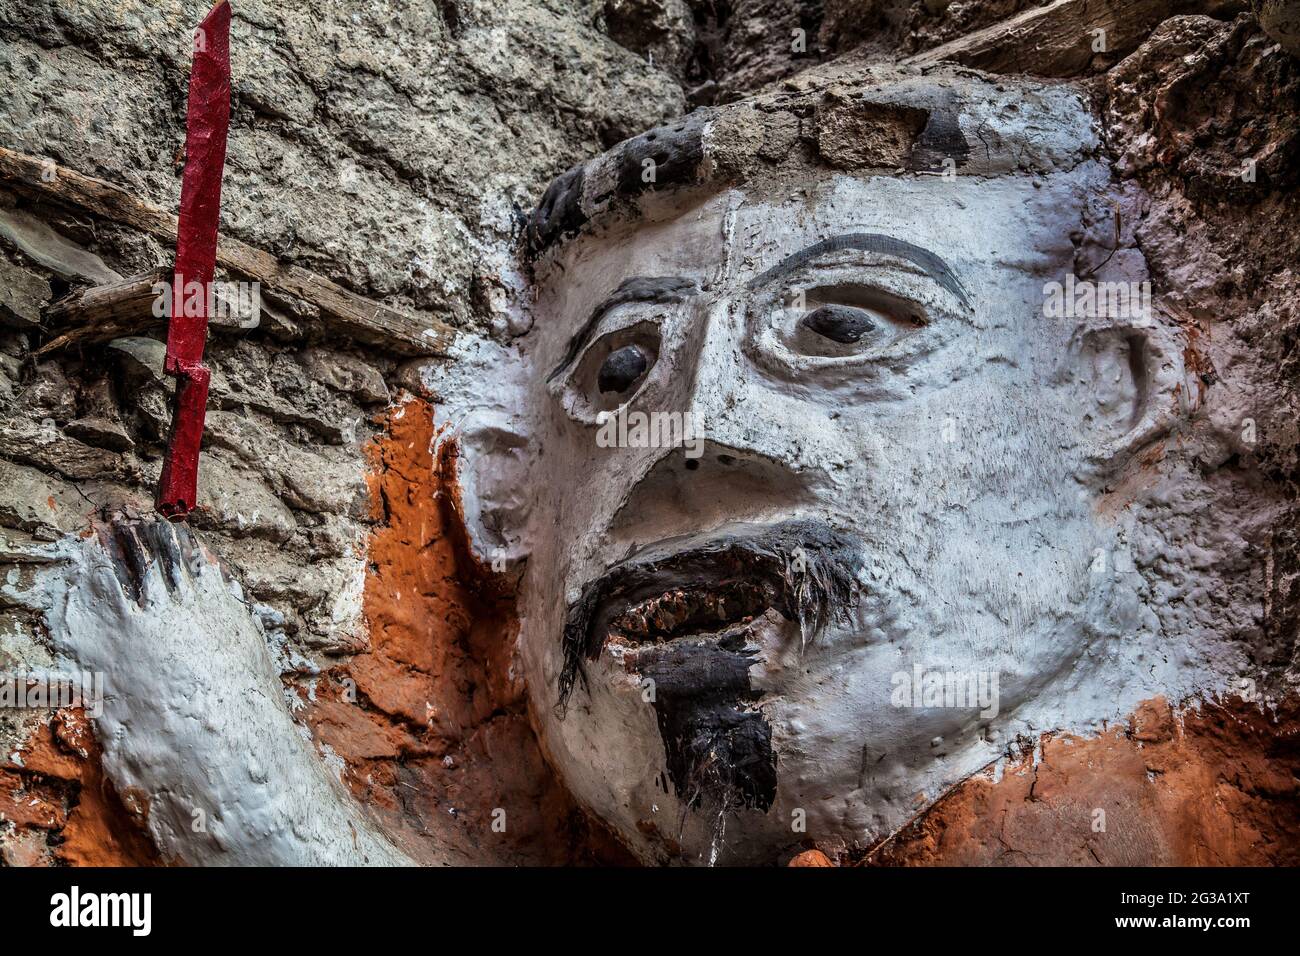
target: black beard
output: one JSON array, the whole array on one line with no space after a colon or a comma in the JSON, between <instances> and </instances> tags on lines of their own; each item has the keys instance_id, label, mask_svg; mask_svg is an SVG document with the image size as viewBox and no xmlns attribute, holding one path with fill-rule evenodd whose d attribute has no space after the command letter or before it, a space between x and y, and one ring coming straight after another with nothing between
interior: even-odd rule
<instances>
[{"instance_id":1,"label":"black beard","mask_svg":"<svg viewBox=\"0 0 1300 956\"><path fill-rule=\"evenodd\" d=\"M803 642L811 642L831 619L847 620L856 599L863 549L852 539L814 519L794 519L773 525L728 527L706 538L690 537L660 542L623 561L584 587L580 598L567 608L558 704L561 716L578 681L587 686L585 662L595 660L611 639L625 645L624 666L654 686L653 701L675 791L689 806L698 807L706 798L723 812L744 807L766 811L776 796L776 772L770 726L754 704L762 695L750 685L748 669L757 658L746 648L749 626L771 609L799 625Z\"/></svg>"}]
</instances>

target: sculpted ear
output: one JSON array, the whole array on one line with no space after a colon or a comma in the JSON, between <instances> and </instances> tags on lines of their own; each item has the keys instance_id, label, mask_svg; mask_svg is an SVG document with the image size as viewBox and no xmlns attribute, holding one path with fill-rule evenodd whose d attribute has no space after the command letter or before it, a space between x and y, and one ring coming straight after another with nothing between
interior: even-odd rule
<instances>
[{"instance_id":1,"label":"sculpted ear","mask_svg":"<svg viewBox=\"0 0 1300 956\"><path fill-rule=\"evenodd\" d=\"M1179 417L1178 397L1183 365L1177 330L1153 314L1134 319L1094 319L1078 329L1071 342L1070 361L1080 415L1079 423L1090 461L1103 470L1122 466L1129 458L1168 433Z\"/></svg>"},{"instance_id":2,"label":"sculpted ear","mask_svg":"<svg viewBox=\"0 0 1300 956\"><path fill-rule=\"evenodd\" d=\"M537 488L531 478L535 471L534 421L525 412L529 404L526 384L532 377L530 368L518 351L487 340L475 340L463 348L454 362L437 365L431 382L441 399L438 416L448 425L439 435L438 444L454 441L455 504L463 521L474 557L485 567L511 578L517 577L527 556L524 530ZM441 451L434 460L442 461Z\"/></svg>"},{"instance_id":3,"label":"sculpted ear","mask_svg":"<svg viewBox=\"0 0 1300 956\"><path fill-rule=\"evenodd\" d=\"M531 503L529 475L534 466L531 442L514 421L500 414L485 412L460 421L453 434L458 445L456 477L458 484L458 505L475 557L485 566L500 574L515 575L526 555L521 536Z\"/></svg>"}]
</instances>

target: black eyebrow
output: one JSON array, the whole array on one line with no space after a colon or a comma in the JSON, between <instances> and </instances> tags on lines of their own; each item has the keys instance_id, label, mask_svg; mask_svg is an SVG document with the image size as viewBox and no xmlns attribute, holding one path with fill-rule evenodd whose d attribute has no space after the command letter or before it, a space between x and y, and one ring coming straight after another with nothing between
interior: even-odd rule
<instances>
[{"instance_id":1,"label":"black eyebrow","mask_svg":"<svg viewBox=\"0 0 1300 956\"><path fill-rule=\"evenodd\" d=\"M547 377L547 382L552 381L573 361L582 349L605 313L617 306L633 302L660 303L679 303L689 296L697 294L699 290L694 280L678 277L632 277L621 283L617 289L598 304L583 325L568 342L563 360Z\"/></svg>"},{"instance_id":2,"label":"black eyebrow","mask_svg":"<svg viewBox=\"0 0 1300 956\"><path fill-rule=\"evenodd\" d=\"M909 260L920 267L944 288L959 298L968 309L970 304L962 285L944 260L930 250L893 237L881 234L855 233L837 236L817 243L793 254L749 282L746 287L751 290L774 279L794 271L817 257L827 253L851 249L881 253Z\"/></svg>"}]
</instances>

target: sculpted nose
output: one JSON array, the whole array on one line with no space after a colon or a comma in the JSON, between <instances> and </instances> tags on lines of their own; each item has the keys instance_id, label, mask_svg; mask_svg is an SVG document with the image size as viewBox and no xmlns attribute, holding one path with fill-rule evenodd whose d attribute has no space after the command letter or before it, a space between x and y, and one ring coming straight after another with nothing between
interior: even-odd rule
<instances>
[{"instance_id":1,"label":"sculpted nose","mask_svg":"<svg viewBox=\"0 0 1300 956\"><path fill-rule=\"evenodd\" d=\"M610 530L621 540L644 543L678 535L715 528L730 521L764 522L787 516L814 502L807 481L779 461L706 439L694 447L668 449L636 483L613 517Z\"/></svg>"},{"instance_id":2,"label":"sculpted nose","mask_svg":"<svg viewBox=\"0 0 1300 956\"><path fill-rule=\"evenodd\" d=\"M758 379L744 353L743 316L725 303L717 303L683 350L680 378L681 386L677 396L682 411L689 413L695 433L738 458L781 458L781 446L769 432L771 397Z\"/></svg>"},{"instance_id":3,"label":"sculpted nose","mask_svg":"<svg viewBox=\"0 0 1300 956\"><path fill-rule=\"evenodd\" d=\"M744 355L740 320L720 306L682 347L677 384L669 400L675 407L668 410L689 415L691 439L677 447L661 449L652 459L614 515L610 528L622 539L645 542L714 527L729 521L763 521L785 516L812 502L807 476L790 467L791 458L771 414L773 405Z\"/></svg>"}]
</instances>

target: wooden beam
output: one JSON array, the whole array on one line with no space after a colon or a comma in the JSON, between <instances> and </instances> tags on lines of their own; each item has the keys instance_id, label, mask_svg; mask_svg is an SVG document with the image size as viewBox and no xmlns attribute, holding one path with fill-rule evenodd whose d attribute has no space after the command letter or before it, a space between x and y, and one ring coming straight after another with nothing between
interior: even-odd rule
<instances>
[{"instance_id":1,"label":"wooden beam","mask_svg":"<svg viewBox=\"0 0 1300 956\"><path fill-rule=\"evenodd\" d=\"M222 234L218 240L217 261L220 266L319 307L324 321L360 341L378 345L406 355L446 355L455 337L455 330L439 320L417 317L363 297L301 267L282 263L274 255ZM26 194L134 228L174 244L178 218L105 181L82 174L47 160L0 147L0 180Z\"/></svg>"},{"instance_id":2,"label":"wooden beam","mask_svg":"<svg viewBox=\"0 0 1300 956\"><path fill-rule=\"evenodd\" d=\"M73 344L105 342L126 335L136 334L151 325L161 324L164 320L153 316L153 304L156 299L155 284L166 281L166 269L157 270L74 292L54 302L45 312L45 319L52 331L64 330L35 352L39 356Z\"/></svg>"},{"instance_id":3,"label":"wooden beam","mask_svg":"<svg viewBox=\"0 0 1300 956\"><path fill-rule=\"evenodd\" d=\"M34 353L38 356L76 344L102 343L124 335L135 335L165 323L165 310L159 307L159 285L171 292L173 278L166 269L156 269L138 275L75 291L54 302L44 312L42 327L55 336ZM260 304L244 300L226 284L218 281L213 285L214 307L208 317L210 330L257 328L262 317L270 314Z\"/></svg>"},{"instance_id":4,"label":"wooden beam","mask_svg":"<svg viewBox=\"0 0 1300 956\"><path fill-rule=\"evenodd\" d=\"M995 73L1023 73L1051 77L1071 77L1087 73L1094 59L1102 56L1108 64L1136 49L1154 28L1170 16L1224 5L1220 3L1197 3L1192 0L1056 0L1048 6L1032 8L1010 18L908 58L902 62L920 67L947 61ZM1095 30L1105 30L1105 51L1094 51Z\"/></svg>"}]
</instances>

